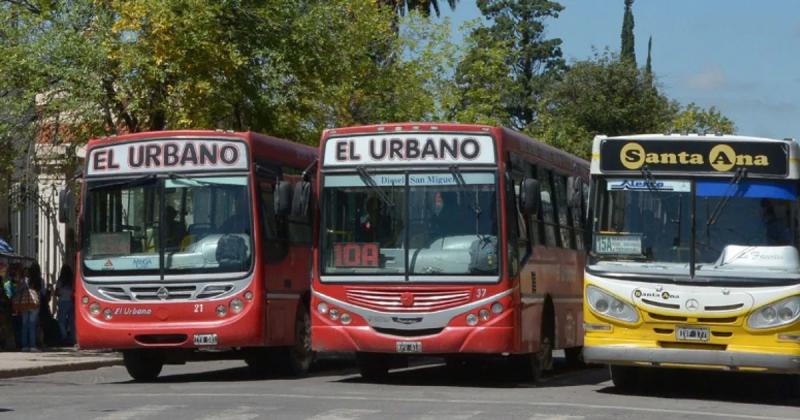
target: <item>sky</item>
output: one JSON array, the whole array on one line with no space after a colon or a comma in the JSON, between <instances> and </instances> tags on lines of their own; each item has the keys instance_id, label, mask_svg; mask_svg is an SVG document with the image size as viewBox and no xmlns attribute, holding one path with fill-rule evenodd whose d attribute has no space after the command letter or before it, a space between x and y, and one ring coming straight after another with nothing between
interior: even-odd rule
<instances>
[{"instance_id":1,"label":"sky","mask_svg":"<svg viewBox=\"0 0 800 420\"><path fill-rule=\"evenodd\" d=\"M705 108L714 106L735 122L737 134L779 138L791 137L800 139L800 0L635 0L634 7L636 57L640 66L646 60L648 36L653 36L652 64L659 84L666 96L683 104L693 102ZM569 61L591 58L593 49L619 51L621 26L624 10L624 0L559 0L564 7L559 17L546 21L548 37L561 38L564 57ZM481 17L474 0L459 0L455 11L451 11L444 0L439 0L443 10L442 18L448 17L456 29L462 22ZM461 43L461 36L456 32L454 41Z\"/></svg>"}]
</instances>

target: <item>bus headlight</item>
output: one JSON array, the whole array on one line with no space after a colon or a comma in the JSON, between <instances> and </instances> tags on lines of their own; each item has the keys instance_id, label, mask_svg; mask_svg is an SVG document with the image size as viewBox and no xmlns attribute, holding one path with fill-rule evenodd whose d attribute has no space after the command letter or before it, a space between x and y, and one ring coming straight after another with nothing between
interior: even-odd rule
<instances>
[{"instance_id":1,"label":"bus headlight","mask_svg":"<svg viewBox=\"0 0 800 420\"><path fill-rule=\"evenodd\" d=\"M755 329L761 329L777 327L793 323L800 319L800 296L793 296L764 306L759 309L749 316L747 322L748 327Z\"/></svg>"},{"instance_id":2,"label":"bus headlight","mask_svg":"<svg viewBox=\"0 0 800 420\"><path fill-rule=\"evenodd\" d=\"M323 302L322 302L318 304L317 309L319 313L324 315L325 314L328 312L328 308L329 309L327 304Z\"/></svg>"},{"instance_id":3,"label":"bus headlight","mask_svg":"<svg viewBox=\"0 0 800 420\"><path fill-rule=\"evenodd\" d=\"M631 323L639 322L639 315L637 310L631 305L622 301L598 288L593 286L587 286L586 295L590 308L596 312L608 317Z\"/></svg>"},{"instance_id":4,"label":"bus headlight","mask_svg":"<svg viewBox=\"0 0 800 420\"><path fill-rule=\"evenodd\" d=\"M98 316L100 314L101 308L99 303L95 302L90 305L89 306L89 310L90 314L94 316Z\"/></svg>"},{"instance_id":5,"label":"bus headlight","mask_svg":"<svg viewBox=\"0 0 800 420\"><path fill-rule=\"evenodd\" d=\"M474 326L478 324L478 316L477 316L474 314L471 313L466 316L466 323L470 326Z\"/></svg>"},{"instance_id":6,"label":"bus headlight","mask_svg":"<svg viewBox=\"0 0 800 420\"><path fill-rule=\"evenodd\" d=\"M240 299L238 298L234 298L230 303L230 307L231 311L235 314L237 314L241 312L244 306L244 302Z\"/></svg>"},{"instance_id":7,"label":"bus headlight","mask_svg":"<svg viewBox=\"0 0 800 420\"><path fill-rule=\"evenodd\" d=\"M502 313L504 309L504 308L503 304L499 302L496 302L491 305L491 309L493 313L498 314Z\"/></svg>"},{"instance_id":8,"label":"bus headlight","mask_svg":"<svg viewBox=\"0 0 800 420\"><path fill-rule=\"evenodd\" d=\"M218 305L215 310L218 317L223 317L227 315L227 308L223 305Z\"/></svg>"}]
</instances>

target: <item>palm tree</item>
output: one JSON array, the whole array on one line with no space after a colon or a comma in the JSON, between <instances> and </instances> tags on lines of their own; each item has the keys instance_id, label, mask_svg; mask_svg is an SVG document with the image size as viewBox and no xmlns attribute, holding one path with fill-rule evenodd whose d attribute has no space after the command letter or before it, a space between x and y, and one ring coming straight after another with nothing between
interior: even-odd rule
<instances>
[{"instance_id":1,"label":"palm tree","mask_svg":"<svg viewBox=\"0 0 800 420\"><path fill-rule=\"evenodd\" d=\"M406 10L416 10L428 17L433 11L438 17L440 14L439 0L377 0L379 4L391 7L397 14L401 16L405 14ZM458 0L447 0L447 3L451 9L454 9Z\"/></svg>"}]
</instances>

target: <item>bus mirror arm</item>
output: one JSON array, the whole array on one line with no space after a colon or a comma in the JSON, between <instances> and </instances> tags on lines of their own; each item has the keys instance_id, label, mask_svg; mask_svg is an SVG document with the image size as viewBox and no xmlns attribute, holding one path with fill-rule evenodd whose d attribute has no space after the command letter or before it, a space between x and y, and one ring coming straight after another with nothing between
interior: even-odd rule
<instances>
[{"instance_id":1,"label":"bus mirror arm","mask_svg":"<svg viewBox=\"0 0 800 420\"><path fill-rule=\"evenodd\" d=\"M311 182L307 181L302 181L295 184L293 194L290 214L292 219L299 221L308 220L311 200L311 195L312 189Z\"/></svg>"},{"instance_id":2,"label":"bus mirror arm","mask_svg":"<svg viewBox=\"0 0 800 420\"><path fill-rule=\"evenodd\" d=\"M520 208L525 215L533 215L537 214L541 203L541 196L540 185L538 181L530 178L526 178L522 182L519 201Z\"/></svg>"}]
</instances>

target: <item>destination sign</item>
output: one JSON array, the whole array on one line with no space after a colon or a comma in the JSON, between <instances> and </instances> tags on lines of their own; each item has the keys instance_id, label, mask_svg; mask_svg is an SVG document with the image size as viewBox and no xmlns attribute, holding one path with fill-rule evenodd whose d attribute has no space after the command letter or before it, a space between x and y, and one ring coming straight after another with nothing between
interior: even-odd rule
<instances>
[{"instance_id":1,"label":"destination sign","mask_svg":"<svg viewBox=\"0 0 800 420\"><path fill-rule=\"evenodd\" d=\"M203 140L199 139L187 140L156 140L121 144L93 148L90 152L87 164L87 175L91 176L170 171L224 170L248 169L248 161L246 145L242 142L219 140Z\"/></svg>"},{"instance_id":2,"label":"destination sign","mask_svg":"<svg viewBox=\"0 0 800 420\"><path fill-rule=\"evenodd\" d=\"M740 142L648 140L644 141L608 139L600 143L600 167L602 171L638 171L647 166L651 172L705 172L715 173L733 172L741 167L746 168L749 173L776 175L786 175L788 170L789 148L787 144L779 142L761 141Z\"/></svg>"},{"instance_id":3,"label":"destination sign","mask_svg":"<svg viewBox=\"0 0 800 420\"><path fill-rule=\"evenodd\" d=\"M494 146L491 136L485 135L478 135L443 133L384 133L375 135L333 138L329 139L325 147L323 166L332 166L420 164L426 165L443 164L492 164L496 162Z\"/></svg>"}]
</instances>

